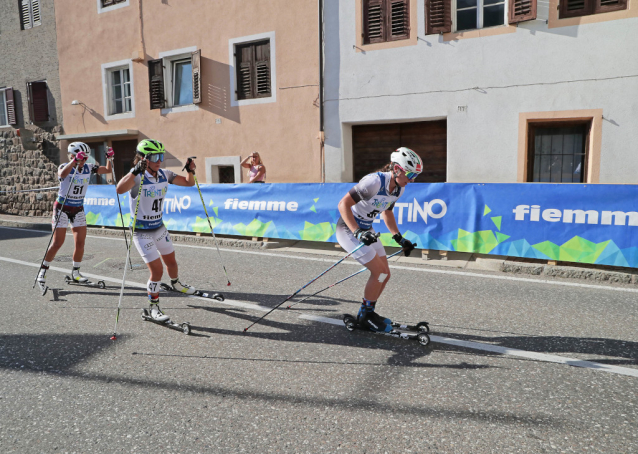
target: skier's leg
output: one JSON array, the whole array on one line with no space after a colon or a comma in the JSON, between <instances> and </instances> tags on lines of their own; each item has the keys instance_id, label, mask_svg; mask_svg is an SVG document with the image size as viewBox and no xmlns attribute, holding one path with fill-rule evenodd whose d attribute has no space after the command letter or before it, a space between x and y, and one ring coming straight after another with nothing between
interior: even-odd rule
<instances>
[{"instance_id":1,"label":"skier's leg","mask_svg":"<svg viewBox=\"0 0 638 454\"><path fill-rule=\"evenodd\" d=\"M164 230L155 240L159 252L166 266L168 274L171 280L171 284L174 290L187 294L192 294L196 293L196 289L190 285L180 282L179 276L178 265L176 261L174 248L170 237L170 233L164 228ZM161 227L158 232L162 230Z\"/></svg>"},{"instance_id":2,"label":"skier's leg","mask_svg":"<svg viewBox=\"0 0 638 454\"><path fill-rule=\"evenodd\" d=\"M62 212L53 236L51 244L45 256L45 262L52 262L55 257L57 253L64 243L68 224L68 218L66 213ZM52 226L55 225L56 217L55 212L53 216Z\"/></svg>"},{"instance_id":3,"label":"skier's leg","mask_svg":"<svg viewBox=\"0 0 638 454\"><path fill-rule=\"evenodd\" d=\"M71 276L74 281L80 283L84 283L88 282L88 279L82 276L80 272L81 262L84 254L85 242L87 231L86 225L82 226L74 226L72 230L74 238L73 267Z\"/></svg>"},{"instance_id":4,"label":"skier's leg","mask_svg":"<svg viewBox=\"0 0 638 454\"><path fill-rule=\"evenodd\" d=\"M150 307L150 312L153 319L162 322L169 320L169 316L168 316L162 312L159 306L159 293L160 285L159 287L163 272L163 265L161 260L159 258L147 263L150 273L150 277L147 283L147 290Z\"/></svg>"}]
</instances>

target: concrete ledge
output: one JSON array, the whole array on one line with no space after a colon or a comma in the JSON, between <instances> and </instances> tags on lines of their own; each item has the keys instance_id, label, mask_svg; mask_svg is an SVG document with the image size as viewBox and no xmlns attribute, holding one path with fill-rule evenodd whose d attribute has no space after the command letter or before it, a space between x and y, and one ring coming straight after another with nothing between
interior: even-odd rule
<instances>
[{"instance_id":1,"label":"concrete ledge","mask_svg":"<svg viewBox=\"0 0 638 454\"><path fill-rule=\"evenodd\" d=\"M12 227L28 229L32 229L46 231L50 233L52 232L52 226L50 222L44 223L40 220L37 219L31 222L30 221L14 220L0 219L0 226Z\"/></svg>"},{"instance_id":2,"label":"concrete ledge","mask_svg":"<svg viewBox=\"0 0 638 454\"><path fill-rule=\"evenodd\" d=\"M624 272L603 270L594 268L590 268L563 266L555 266L530 263L524 263L512 261L504 261L501 267L501 271L507 273L533 275L542 276L540 275L569 279L578 279L599 282L627 284L638 284L638 275L634 272Z\"/></svg>"}]
</instances>

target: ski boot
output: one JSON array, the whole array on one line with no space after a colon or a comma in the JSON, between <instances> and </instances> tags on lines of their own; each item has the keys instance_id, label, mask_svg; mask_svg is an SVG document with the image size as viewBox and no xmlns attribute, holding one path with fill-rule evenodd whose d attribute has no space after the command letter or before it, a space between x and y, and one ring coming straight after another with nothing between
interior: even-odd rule
<instances>
[{"instance_id":1,"label":"ski boot","mask_svg":"<svg viewBox=\"0 0 638 454\"><path fill-rule=\"evenodd\" d=\"M82 276L79 270L79 267L73 267L71 276L74 282L78 284L86 284L90 281L86 277Z\"/></svg>"},{"instance_id":2,"label":"ski boot","mask_svg":"<svg viewBox=\"0 0 638 454\"><path fill-rule=\"evenodd\" d=\"M46 279L44 275L39 275L36 281L38 285L41 292L41 295L44 296L48 290L48 286L46 284Z\"/></svg>"},{"instance_id":3,"label":"ski boot","mask_svg":"<svg viewBox=\"0 0 638 454\"><path fill-rule=\"evenodd\" d=\"M190 323L186 322L180 324L172 321L170 319L167 315L163 313L159 307L159 298L150 300L150 309L143 309L141 315L142 320L148 321L180 331L187 335L191 333Z\"/></svg>"},{"instance_id":4,"label":"ski boot","mask_svg":"<svg viewBox=\"0 0 638 454\"><path fill-rule=\"evenodd\" d=\"M174 278L176 279L171 279L171 283L173 290L190 295L196 294L197 290L193 287L187 284L184 284L180 282L179 278Z\"/></svg>"},{"instance_id":5,"label":"ski boot","mask_svg":"<svg viewBox=\"0 0 638 454\"><path fill-rule=\"evenodd\" d=\"M357 316L357 324L364 329L366 328L372 331L385 332L390 332L392 329L391 321L389 319L382 317L375 312L376 301L371 301L364 299Z\"/></svg>"},{"instance_id":6,"label":"ski boot","mask_svg":"<svg viewBox=\"0 0 638 454\"><path fill-rule=\"evenodd\" d=\"M105 283L101 280L96 283L92 282L87 278L81 275L80 270L79 272L79 267L73 267L71 276L65 276L65 282L70 285L77 285L96 288L105 289L106 287Z\"/></svg>"}]
</instances>

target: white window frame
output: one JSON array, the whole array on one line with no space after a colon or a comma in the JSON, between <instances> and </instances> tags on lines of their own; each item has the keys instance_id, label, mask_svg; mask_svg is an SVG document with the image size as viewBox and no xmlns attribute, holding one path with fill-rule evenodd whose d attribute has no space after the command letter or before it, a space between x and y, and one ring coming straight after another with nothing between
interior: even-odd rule
<instances>
[{"instance_id":1,"label":"white window frame","mask_svg":"<svg viewBox=\"0 0 638 454\"><path fill-rule=\"evenodd\" d=\"M191 47L173 50L159 53L158 58L162 59L164 78L164 95L167 103L167 107L161 109L161 114L165 115L169 113L185 112L190 111L195 111L199 110L199 104L192 104L176 106L173 105L174 86L173 77L173 63L179 60L192 58L192 53L198 50L197 46L191 46Z\"/></svg>"},{"instance_id":2,"label":"white window frame","mask_svg":"<svg viewBox=\"0 0 638 454\"><path fill-rule=\"evenodd\" d=\"M102 5L102 0L97 0L97 9L98 14L105 13L103 12L108 12L129 6L130 2L130 0L126 0L125 2L115 4L115 5L104 7Z\"/></svg>"},{"instance_id":3,"label":"white window frame","mask_svg":"<svg viewBox=\"0 0 638 454\"><path fill-rule=\"evenodd\" d=\"M109 63L101 64L102 74L104 115L105 121L133 118L135 117L135 104L134 81L133 67L131 59L128 59ZM123 69L128 69L130 77L131 99L131 104L132 110L129 112L117 114L110 114L111 110L111 89L110 78L111 72Z\"/></svg>"},{"instance_id":4,"label":"white window frame","mask_svg":"<svg viewBox=\"0 0 638 454\"><path fill-rule=\"evenodd\" d=\"M7 123L5 124L0 124L0 128L8 128L12 126L8 123L8 121L9 121L8 114L6 98L5 94L6 90L5 88L0 88L0 96L4 102L4 116L7 122Z\"/></svg>"},{"instance_id":5,"label":"white window frame","mask_svg":"<svg viewBox=\"0 0 638 454\"><path fill-rule=\"evenodd\" d=\"M477 28L474 29L458 30L457 17L457 0L452 0L452 14L453 32L458 33L469 32L475 30L479 30L484 29L483 24L483 7L484 9L483 0L477 0ZM486 28L493 28L507 26L508 24L508 8L509 4L508 0L503 0L504 6L504 23L500 25L492 26Z\"/></svg>"},{"instance_id":6,"label":"white window frame","mask_svg":"<svg viewBox=\"0 0 638 454\"><path fill-rule=\"evenodd\" d=\"M219 177L218 166L232 166L234 170L235 185L242 182L242 169L240 156L226 156L224 157L213 157L205 158L206 182L209 183L219 183Z\"/></svg>"},{"instance_id":7,"label":"white window frame","mask_svg":"<svg viewBox=\"0 0 638 454\"><path fill-rule=\"evenodd\" d=\"M277 87L276 68L276 52L275 31L242 37L229 40L229 61L230 79L231 107L243 106L257 104L271 103L276 102ZM236 89L236 82L237 78L236 65L235 49L237 45L248 44L252 42L262 41L267 39L270 39L271 96L269 97L246 99L247 100L238 100Z\"/></svg>"}]
</instances>

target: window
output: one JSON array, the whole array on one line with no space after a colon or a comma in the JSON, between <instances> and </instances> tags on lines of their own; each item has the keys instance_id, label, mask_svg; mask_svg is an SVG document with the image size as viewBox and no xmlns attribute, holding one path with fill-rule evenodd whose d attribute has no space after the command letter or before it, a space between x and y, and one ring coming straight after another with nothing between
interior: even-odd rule
<instances>
[{"instance_id":1,"label":"window","mask_svg":"<svg viewBox=\"0 0 638 454\"><path fill-rule=\"evenodd\" d=\"M505 24L506 9L509 13L508 23L512 24L536 19L537 13L537 0L458 0L453 4L454 0L425 0L425 21L426 35L448 33L452 31L452 17L454 17L456 31L472 30L501 25ZM454 5L454 14L452 11Z\"/></svg>"},{"instance_id":2,"label":"window","mask_svg":"<svg viewBox=\"0 0 638 454\"><path fill-rule=\"evenodd\" d=\"M456 22L456 31L460 31L485 28L494 26L505 25L505 0L456 0L456 12L455 16Z\"/></svg>"},{"instance_id":3,"label":"window","mask_svg":"<svg viewBox=\"0 0 638 454\"><path fill-rule=\"evenodd\" d=\"M235 170L233 166L218 166L219 178L218 177L219 183L228 184L235 184L235 175L234 177Z\"/></svg>"},{"instance_id":4,"label":"window","mask_svg":"<svg viewBox=\"0 0 638 454\"><path fill-rule=\"evenodd\" d=\"M129 5L129 0L97 0L98 13L115 10Z\"/></svg>"},{"instance_id":5,"label":"window","mask_svg":"<svg viewBox=\"0 0 638 454\"><path fill-rule=\"evenodd\" d=\"M560 19L564 18L577 17L603 13L627 9L627 0L561 0L559 5Z\"/></svg>"},{"instance_id":6,"label":"window","mask_svg":"<svg viewBox=\"0 0 638 454\"><path fill-rule=\"evenodd\" d=\"M237 45L235 49L237 73L237 99L241 100L267 97L271 97L270 58L270 40L263 41L246 44Z\"/></svg>"},{"instance_id":7,"label":"window","mask_svg":"<svg viewBox=\"0 0 638 454\"><path fill-rule=\"evenodd\" d=\"M22 30L26 30L41 25L40 0L20 0L20 10Z\"/></svg>"},{"instance_id":8,"label":"window","mask_svg":"<svg viewBox=\"0 0 638 454\"><path fill-rule=\"evenodd\" d=\"M160 59L149 61L149 86L151 109L163 109L168 108L174 111L193 109L178 109L182 107L191 107L201 102L201 77L200 70L201 50L185 52L182 50L160 54Z\"/></svg>"},{"instance_id":9,"label":"window","mask_svg":"<svg viewBox=\"0 0 638 454\"><path fill-rule=\"evenodd\" d=\"M106 166L105 143L87 143L91 150L89 154L87 159L87 163L96 165L101 166ZM93 174L90 180L90 184L107 184L106 174Z\"/></svg>"},{"instance_id":10,"label":"window","mask_svg":"<svg viewBox=\"0 0 638 454\"><path fill-rule=\"evenodd\" d=\"M529 139L528 182L582 183L587 181L586 171L587 167L587 144L591 122L579 122L575 123L530 124L529 131Z\"/></svg>"},{"instance_id":11,"label":"window","mask_svg":"<svg viewBox=\"0 0 638 454\"><path fill-rule=\"evenodd\" d=\"M368 44L398 40L408 39L410 34L409 5L409 0L364 0L363 5L363 44Z\"/></svg>"},{"instance_id":12,"label":"window","mask_svg":"<svg viewBox=\"0 0 638 454\"><path fill-rule=\"evenodd\" d=\"M133 73L131 60L124 60L115 62L102 64L103 97L104 105L104 115L106 120L112 120L130 118L135 117L135 108L134 85Z\"/></svg>"},{"instance_id":13,"label":"window","mask_svg":"<svg viewBox=\"0 0 638 454\"><path fill-rule=\"evenodd\" d=\"M0 127L5 126L13 125L17 124L15 112L15 107L14 100L13 89L9 87L9 88L0 89Z\"/></svg>"},{"instance_id":14,"label":"window","mask_svg":"<svg viewBox=\"0 0 638 454\"><path fill-rule=\"evenodd\" d=\"M113 115L125 113L132 111L132 97L130 73L130 69L127 67L123 68L120 68L109 71L109 114Z\"/></svg>"},{"instance_id":15,"label":"window","mask_svg":"<svg viewBox=\"0 0 638 454\"><path fill-rule=\"evenodd\" d=\"M39 81L37 82L31 82L27 83L27 89L29 109L29 113L32 123L39 122L45 122L50 121L48 97L48 89L46 81Z\"/></svg>"}]
</instances>

